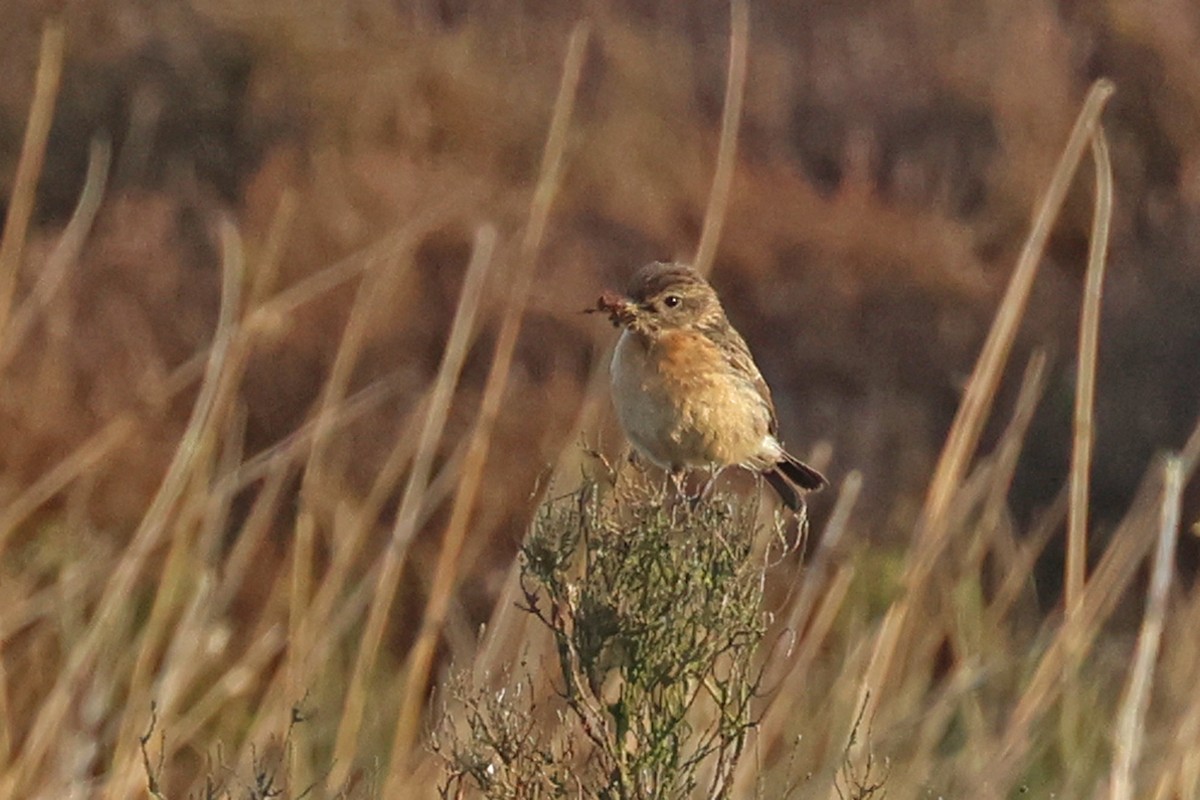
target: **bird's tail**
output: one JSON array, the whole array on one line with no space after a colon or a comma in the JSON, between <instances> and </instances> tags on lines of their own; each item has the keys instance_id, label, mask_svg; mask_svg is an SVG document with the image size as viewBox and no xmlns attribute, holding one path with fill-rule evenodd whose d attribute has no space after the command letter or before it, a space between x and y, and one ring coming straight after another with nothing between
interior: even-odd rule
<instances>
[{"instance_id":1,"label":"bird's tail","mask_svg":"<svg viewBox=\"0 0 1200 800\"><path fill-rule=\"evenodd\" d=\"M782 460L775 467L797 486L808 491L817 491L828 485L827 479L818 471L787 453L784 451Z\"/></svg>"},{"instance_id":2,"label":"bird's tail","mask_svg":"<svg viewBox=\"0 0 1200 800\"><path fill-rule=\"evenodd\" d=\"M798 512L804 503L796 487L785 478L777 468L773 468L762 473L766 480L779 495L783 504L790 510L794 512Z\"/></svg>"},{"instance_id":3,"label":"bird's tail","mask_svg":"<svg viewBox=\"0 0 1200 800\"><path fill-rule=\"evenodd\" d=\"M828 481L821 473L785 452L782 459L772 468L763 472L765 479L779 495L784 505L792 511L798 511L804 504L799 488L807 492L816 491L828 485Z\"/></svg>"}]
</instances>

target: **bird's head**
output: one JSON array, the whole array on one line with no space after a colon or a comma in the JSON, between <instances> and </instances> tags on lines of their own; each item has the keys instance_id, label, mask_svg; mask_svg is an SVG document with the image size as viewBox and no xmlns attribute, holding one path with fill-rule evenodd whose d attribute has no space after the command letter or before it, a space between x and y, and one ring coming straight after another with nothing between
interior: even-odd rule
<instances>
[{"instance_id":1,"label":"bird's head","mask_svg":"<svg viewBox=\"0 0 1200 800\"><path fill-rule=\"evenodd\" d=\"M724 317L724 312L714 291L705 279L690 266L674 263L655 262L643 267L633 276L627 296L608 291L601 296L594 310L608 313L613 324L647 336L668 331L695 328L718 322Z\"/></svg>"}]
</instances>

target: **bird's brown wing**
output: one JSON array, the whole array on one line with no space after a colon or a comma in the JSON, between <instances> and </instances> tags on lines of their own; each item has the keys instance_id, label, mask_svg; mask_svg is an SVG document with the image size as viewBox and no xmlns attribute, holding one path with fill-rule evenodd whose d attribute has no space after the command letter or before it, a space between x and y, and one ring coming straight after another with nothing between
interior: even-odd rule
<instances>
[{"instance_id":1,"label":"bird's brown wing","mask_svg":"<svg viewBox=\"0 0 1200 800\"><path fill-rule=\"evenodd\" d=\"M770 389L761 374L743 338L726 322L722 328L704 331L707 335L717 344L734 374L747 383L759 396L768 414L768 431L773 437L778 431L778 423Z\"/></svg>"}]
</instances>

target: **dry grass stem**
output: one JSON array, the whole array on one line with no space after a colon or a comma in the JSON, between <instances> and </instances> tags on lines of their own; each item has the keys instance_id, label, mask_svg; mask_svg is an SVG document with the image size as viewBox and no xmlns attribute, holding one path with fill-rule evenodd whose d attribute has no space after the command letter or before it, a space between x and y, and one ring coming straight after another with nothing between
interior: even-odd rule
<instances>
[{"instance_id":1,"label":"dry grass stem","mask_svg":"<svg viewBox=\"0 0 1200 800\"><path fill-rule=\"evenodd\" d=\"M244 335L252 336L277 329L287 317L303 306L359 277L374 268L389 263L397 254L409 251L435 226L450 216L456 196L450 195L421 209L386 235L328 266L293 283L260 304L247 318Z\"/></svg>"},{"instance_id":2,"label":"dry grass stem","mask_svg":"<svg viewBox=\"0 0 1200 800\"><path fill-rule=\"evenodd\" d=\"M1026 366L1012 416L998 444L994 458L994 472L990 493L985 503L979 526L986 534L997 531L1000 525L1009 492L1023 447L1038 404L1045 390L1047 357L1044 350L1038 349L1031 356ZM985 544L991 542L991 536L986 536L980 540Z\"/></svg>"},{"instance_id":3,"label":"dry grass stem","mask_svg":"<svg viewBox=\"0 0 1200 800\"><path fill-rule=\"evenodd\" d=\"M1154 671L1167 613L1168 595L1175 569L1175 553L1180 525L1183 483L1181 464L1177 457L1167 457L1164 466L1160 527L1143 620L1130 673L1117 719L1114 740L1115 753L1110 779L1112 800L1132 800L1136 795L1135 772L1143 747L1145 717L1153 682Z\"/></svg>"},{"instance_id":4,"label":"dry grass stem","mask_svg":"<svg viewBox=\"0 0 1200 800\"><path fill-rule=\"evenodd\" d=\"M1074 414L1074 434L1070 473L1070 500L1068 522L1066 570L1064 580L1066 607L1069 615L1074 613L1082 593L1087 563L1087 519L1094 432L1093 420L1097 357L1102 295L1113 200L1113 178L1107 143L1102 127L1097 126L1091 141L1095 172L1095 202L1089 249L1088 265L1079 331L1076 388Z\"/></svg>"},{"instance_id":5,"label":"dry grass stem","mask_svg":"<svg viewBox=\"0 0 1200 800\"><path fill-rule=\"evenodd\" d=\"M105 192L111 155L111 144L106 138L98 138L92 142L83 188L69 222L42 270L29 296L12 314L8 328L0 339L0 373L6 368L31 332L39 314L44 313L68 274L68 270L76 263L90 232Z\"/></svg>"},{"instance_id":6,"label":"dry grass stem","mask_svg":"<svg viewBox=\"0 0 1200 800\"><path fill-rule=\"evenodd\" d=\"M129 436L133 427L133 421L123 417L109 423L82 443L76 450L27 487L21 494L8 502L0 513L0 555L4 552L9 540L27 518L51 499L57 496L70 484L88 473Z\"/></svg>"},{"instance_id":7,"label":"dry grass stem","mask_svg":"<svg viewBox=\"0 0 1200 800\"><path fill-rule=\"evenodd\" d=\"M713 179L704 216L704 222L693 265L702 274L707 276L712 269L728 207L730 193L736 166L738 134L742 116L749 49L749 0L731 0L730 6L731 24L729 40L728 66L722 116L722 122Z\"/></svg>"},{"instance_id":8,"label":"dry grass stem","mask_svg":"<svg viewBox=\"0 0 1200 800\"><path fill-rule=\"evenodd\" d=\"M791 602L783 628L799 641L806 628L810 616L819 595L824 595L823 581L831 571L840 552L841 540L848 528L851 515L862 491L863 479L859 471L850 471L842 481L836 501L813 554L805 568L799 592ZM766 685L770 686L781 676L768 673ZM790 646L785 652L791 655Z\"/></svg>"},{"instance_id":9,"label":"dry grass stem","mask_svg":"<svg viewBox=\"0 0 1200 800\"><path fill-rule=\"evenodd\" d=\"M7 209L3 234L0 238L0 336L4 335L8 327L26 237L34 209L37 184L41 174L62 73L65 47L65 28L61 18L49 17L43 27L33 98Z\"/></svg>"},{"instance_id":10,"label":"dry grass stem","mask_svg":"<svg viewBox=\"0 0 1200 800\"><path fill-rule=\"evenodd\" d=\"M280 267L283 261L284 249L294 224L299 205L298 193L290 187L283 191L271 220L262 249L254 263L251 286L247 294L246 306L248 310L258 308L269 296L274 289Z\"/></svg>"},{"instance_id":11,"label":"dry grass stem","mask_svg":"<svg viewBox=\"0 0 1200 800\"><path fill-rule=\"evenodd\" d=\"M71 682L61 680L55 690L70 691L93 661L106 636L123 629L130 613L128 599L147 559L167 534L170 515L198 473L213 445L214 426L221 424L217 411L232 381L229 371L241 369L238 360L230 357L241 312L241 289L244 285L244 255L240 236L232 221L222 220L220 228L222 248L222 286L221 305L203 382L190 419L158 491L107 587L91 624L89 640L71 655L77 659L65 674ZM112 763L117 766L125 759L136 759L133 740L118 741ZM123 710L121 730L133 730L135 717L143 712L134 700ZM120 781L126 775L116 769L105 789L105 796L125 796L126 792Z\"/></svg>"}]
</instances>

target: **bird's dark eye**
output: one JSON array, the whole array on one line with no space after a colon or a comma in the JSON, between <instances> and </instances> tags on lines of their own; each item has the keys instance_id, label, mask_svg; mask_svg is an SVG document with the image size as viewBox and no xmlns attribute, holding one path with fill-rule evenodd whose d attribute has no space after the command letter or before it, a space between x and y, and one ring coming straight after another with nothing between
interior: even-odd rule
<instances>
[{"instance_id":1,"label":"bird's dark eye","mask_svg":"<svg viewBox=\"0 0 1200 800\"><path fill-rule=\"evenodd\" d=\"M680 297L676 295L667 295L663 301L664 305L668 308L674 308L680 305L681 301Z\"/></svg>"}]
</instances>

